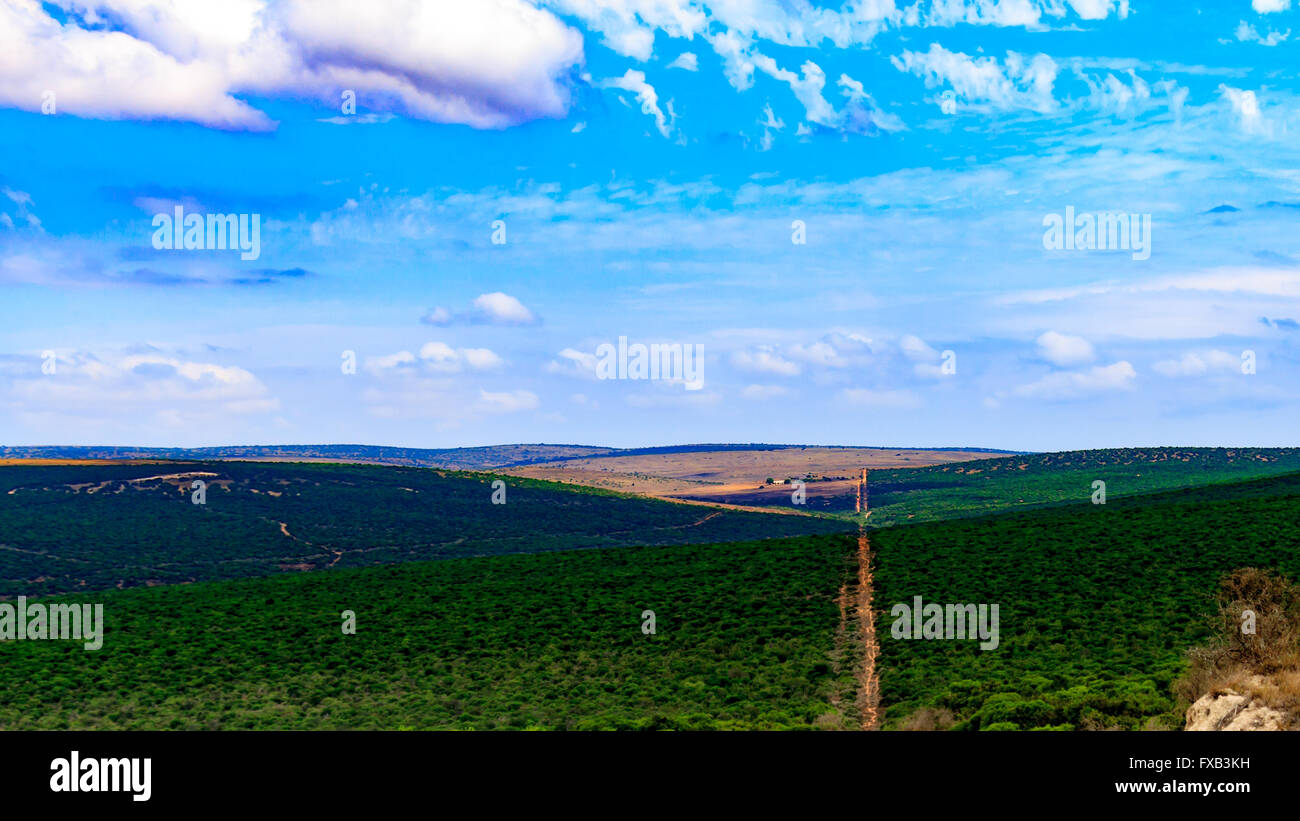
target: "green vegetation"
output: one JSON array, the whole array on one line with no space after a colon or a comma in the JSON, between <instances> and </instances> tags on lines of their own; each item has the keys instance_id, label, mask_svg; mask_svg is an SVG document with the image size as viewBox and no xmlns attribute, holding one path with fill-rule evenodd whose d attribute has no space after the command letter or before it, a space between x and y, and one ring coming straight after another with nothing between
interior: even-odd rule
<instances>
[{"instance_id":1,"label":"green vegetation","mask_svg":"<svg viewBox=\"0 0 1300 821\"><path fill-rule=\"evenodd\" d=\"M916 713L949 711L960 729L1144 728L1151 719L1163 727L1181 727L1184 705L1173 695L1172 684L1187 668L1187 650L1210 636L1213 599L1222 575L1241 567L1271 568L1294 578L1300 571L1300 473L1247 482L1111 500L1105 505L1079 505L879 530L872 533L881 656L882 702L888 727L905 726ZM983 653L973 641L897 640L890 636L890 607L918 595L933 603L997 603L1000 607L1000 647Z\"/></svg>"},{"instance_id":2,"label":"green vegetation","mask_svg":"<svg viewBox=\"0 0 1300 821\"><path fill-rule=\"evenodd\" d=\"M107 634L101 651L86 652L73 640L0 643L0 729L96 729L633 728L811 728L844 722L831 700L853 707L851 665L831 657L839 616L836 591L854 573L852 537L827 536L728 544L629 548L427 562L61 597L58 601L103 601ZM357 634L342 635L340 613L350 609L356 613ZM642 634L642 611L656 613L656 634Z\"/></svg>"},{"instance_id":3,"label":"green vegetation","mask_svg":"<svg viewBox=\"0 0 1300 821\"><path fill-rule=\"evenodd\" d=\"M895 525L981 515L1012 509L1075 503L1090 500L1093 480L1105 480L1108 499L1225 482L1235 482L1300 470L1300 448L1128 448L1011 456L920 468L873 470L869 473L869 526L879 528ZM840 511L852 511L854 499L848 494L841 501Z\"/></svg>"},{"instance_id":4,"label":"green vegetation","mask_svg":"<svg viewBox=\"0 0 1300 821\"><path fill-rule=\"evenodd\" d=\"M856 578L856 543L843 521L687 506L506 476L507 505L491 505L493 476L386 466L223 462L0 467L0 596L80 593L53 599L104 602L107 633L103 649L87 653L76 640L1 643L0 728L828 728L854 726L855 619L840 612L839 593ZM1214 637L1215 593L1226 573L1251 567L1300 579L1300 472L1290 471L1300 451L1153 449L1023 456L914 470L871 472L872 520L917 523L871 530L884 727L998 730L1180 727L1187 699L1176 682L1224 675L1224 664L1189 666L1189 650ZM983 652L976 641L894 640L890 607L919 595L930 604L999 604L1000 646ZM206 506L190 504L189 481L200 474L209 485ZM1107 481L1107 505L1089 504L1093 479ZM357 635L341 634L343 610L356 611ZM642 634L642 610L655 611L657 634Z\"/></svg>"},{"instance_id":5,"label":"green vegetation","mask_svg":"<svg viewBox=\"0 0 1300 821\"><path fill-rule=\"evenodd\" d=\"M287 463L196 462L138 465L0 466L0 596L37 595L128 586L254 577L272 573L461 557L637 545L715 542L845 531L844 522L803 516L771 515L672 503L528 479L384 466ZM205 505L191 504L192 477L208 483ZM492 505L492 482L501 477L507 484L506 504Z\"/></svg>"}]
</instances>

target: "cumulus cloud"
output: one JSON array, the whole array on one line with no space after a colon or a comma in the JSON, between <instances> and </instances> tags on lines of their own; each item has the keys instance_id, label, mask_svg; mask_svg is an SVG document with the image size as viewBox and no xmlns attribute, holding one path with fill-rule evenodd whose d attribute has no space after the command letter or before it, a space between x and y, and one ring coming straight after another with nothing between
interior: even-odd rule
<instances>
[{"instance_id":1,"label":"cumulus cloud","mask_svg":"<svg viewBox=\"0 0 1300 821\"><path fill-rule=\"evenodd\" d=\"M1096 366L1083 371L1059 372L1050 374L1034 382L1016 387L1014 392L1017 396L1051 400L1071 399L1102 392L1132 389L1137 373L1128 361L1120 361L1107 366Z\"/></svg>"},{"instance_id":2,"label":"cumulus cloud","mask_svg":"<svg viewBox=\"0 0 1300 821\"><path fill-rule=\"evenodd\" d=\"M514 325L529 325L538 322L536 315L513 296L500 292L493 292L477 296L472 303L472 317L474 321L489 324Z\"/></svg>"},{"instance_id":3,"label":"cumulus cloud","mask_svg":"<svg viewBox=\"0 0 1300 821\"><path fill-rule=\"evenodd\" d=\"M1040 356L1055 365L1066 367L1090 362L1096 357L1092 344L1082 337L1068 335L1052 331L1048 331L1039 336L1036 341Z\"/></svg>"},{"instance_id":4,"label":"cumulus cloud","mask_svg":"<svg viewBox=\"0 0 1300 821\"><path fill-rule=\"evenodd\" d=\"M435 341L423 344L417 355L405 350L390 354L366 358L365 367L370 372L379 376L388 373L436 373L445 374L458 373L465 370L480 371L496 369L504 365L504 360L494 352L485 348L454 348L442 342Z\"/></svg>"},{"instance_id":5,"label":"cumulus cloud","mask_svg":"<svg viewBox=\"0 0 1300 821\"><path fill-rule=\"evenodd\" d=\"M1241 20L1235 32L1236 39L1241 42L1255 42L1268 47L1275 46L1289 38L1291 29L1281 32L1270 29L1266 35L1260 33L1251 24Z\"/></svg>"},{"instance_id":6,"label":"cumulus cloud","mask_svg":"<svg viewBox=\"0 0 1300 821\"><path fill-rule=\"evenodd\" d=\"M443 307L435 307L427 312L421 319L421 323L438 326L444 326L452 324L453 320L453 315L449 310Z\"/></svg>"},{"instance_id":7,"label":"cumulus cloud","mask_svg":"<svg viewBox=\"0 0 1300 821\"><path fill-rule=\"evenodd\" d=\"M1158 360L1152 367L1156 372L1168 377L1192 377L1215 373L1240 373L1242 360L1238 357L1220 350L1211 350L1198 353L1190 352L1177 359Z\"/></svg>"},{"instance_id":8,"label":"cumulus cloud","mask_svg":"<svg viewBox=\"0 0 1300 821\"><path fill-rule=\"evenodd\" d=\"M1128 16L1129 10L1128 0L1068 0L1070 7L1082 18L1088 20L1099 20L1106 19L1113 10L1118 19L1124 19Z\"/></svg>"},{"instance_id":9,"label":"cumulus cloud","mask_svg":"<svg viewBox=\"0 0 1300 821\"><path fill-rule=\"evenodd\" d=\"M183 355L151 350L140 353L113 353L81 351L53 352L54 377L40 372L43 359L32 356L30 368L17 374L6 390L6 404L34 410L56 406L61 414L101 414L110 409L120 412L155 412L162 406L176 412L175 419L190 418L193 413L209 414L217 410L240 415L278 410L279 402L255 375L241 367L191 359Z\"/></svg>"},{"instance_id":10,"label":"cumulus cloud","mask_svg":"<svg viewBox=\"0 0 1300 821\"><path fill-rule=\"evenodd\" d=\"M1219 90L1222 97L1229 105L1242 131L1248 134L1258 134L1270 131L1269 125L1262 115L1257 97L1254 91L1239 89L1221 83Z\"/></svg>"},{"instance_id":11,"label":"cumulus cloud","mask_svg":"<svg viewBox=\"0 0 1300 821\"><path fill-rule=\"evenodd\" d=\"M172 119L227 129L265 130L275 126L268 116L237 95L308 99L339 107L342 89L354 90L359 108L395 109L411 117L488 128L505 127L541 117L564 117L570 104L569 76L583 61L582 36L550 13L521 0L480 0L471 4L378 0L362 5L342 0L229 0L220 4L158 0L71 0L60 4L81 13L62 25L36 0L4 0L0 10L0 104L37 112L51 98L57 112L95 118Z\"/></svg>"},{"instance_id":12,"label":"cumulus cloud","mask_svg":"<svg viewBox=\"0 0 1300 821\"><path fill-rule=\"evenodd\" d=\"M676 68L694 72L698 71L698 60L697 55L692 52L684 52L667 65L668 68Z\"/></svg>"},{"instance_id":13,"label":"cumulus cloud","mask_svg":"<svg viewBox=\"0 0 1300 821\"><path fill-rule=\"evenodd\" d=\"M421 323L437 326L447 326L455 324L522 325L534 325L541 322L537 315L516 298L502 292L493 292L480 295L473 300L468 310L454 313L446 307L439 306L429 310L421 318Z\"/></svg>"},{"instance_id":14,"label":"cumulus cloud","mask_svg":"<svg viewBox=\"0 0 1300 821\"><path fill-rule=\"evenodd\" d=\"M1262 14L1273 13L1287 10L1291 5L1291 0L1252 0L1252 7L1258 13Z\"/></svg>"},{"instance_id":15,"label":"cumulus cloud","mask_svg":"<svg viewBox=\"0 0 1300 821\"><path fill-rule=\"evenodd\" d=\"M737 368L752 372L767 373L784 376L797 376L801 371L799 365L782 357L769 348L762 348L754 351L739 351L733 355L732 362Z\"/></svg>"}]
</instances>

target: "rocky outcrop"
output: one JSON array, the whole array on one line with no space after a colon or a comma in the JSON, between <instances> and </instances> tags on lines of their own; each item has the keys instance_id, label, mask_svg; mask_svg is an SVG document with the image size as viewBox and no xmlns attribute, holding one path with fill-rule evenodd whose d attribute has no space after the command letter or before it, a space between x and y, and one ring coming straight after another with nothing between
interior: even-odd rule
<instances>
[{"instance_id":1,"label":"rocky outcrop","mask_svg":"<svg viewBox=\"0 0 1300 821\"><path fill-rule=\"evenodd\" d=\"M1289 722L1285 714L1266 705L1259 700L1231 689L1201 697L1187 710L1185 731L1264 731L1284 729Z\"/></svg>"}]
</instances>

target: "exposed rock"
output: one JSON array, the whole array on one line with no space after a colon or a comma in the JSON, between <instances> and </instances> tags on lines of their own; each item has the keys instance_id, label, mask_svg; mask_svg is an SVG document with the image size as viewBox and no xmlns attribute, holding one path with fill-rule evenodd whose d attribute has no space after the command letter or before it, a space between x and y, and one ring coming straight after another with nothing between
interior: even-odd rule
<instances>
[{"instance_id":1,"label":"exposed rock","mask_svg":"<svg viewBox=\"0 0 1300 821\"><path fill-rule=\"evenodd\" d=\"M1197 700L1187 711L1185 731L1274 731L1283 729L1286 722L1284 714L1267 706L1258 700L1229 689L1220 693L1206 695Z\"/></svg>"}]
</instances>

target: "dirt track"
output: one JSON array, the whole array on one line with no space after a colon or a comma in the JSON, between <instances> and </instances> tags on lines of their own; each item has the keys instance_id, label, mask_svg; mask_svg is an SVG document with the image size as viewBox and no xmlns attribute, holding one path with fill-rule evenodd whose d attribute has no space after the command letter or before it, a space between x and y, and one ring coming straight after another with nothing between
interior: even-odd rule
<instances>
[{"instance_id":1,"label":"dirt track","mask_svg":"<svg viewBox=\"0 0 1300 821\"><path fill-rule=\"evenodd\" d=\"M879 729L879 682L876 666L879 653L879 646L876 632L873 605L874 600L870 542L864 530L858 534L858 582L857 611L864 650L862 666L858 673L858 704L862 730Z\"/></svg>"}]
</instances>

